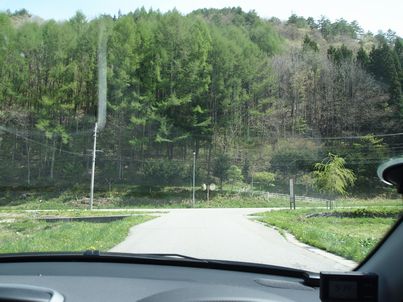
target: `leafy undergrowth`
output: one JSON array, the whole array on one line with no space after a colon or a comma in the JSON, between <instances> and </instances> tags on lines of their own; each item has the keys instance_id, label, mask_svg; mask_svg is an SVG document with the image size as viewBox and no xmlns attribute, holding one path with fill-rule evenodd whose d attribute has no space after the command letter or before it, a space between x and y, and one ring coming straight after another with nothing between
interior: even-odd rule
<instances>
[{"instance_id":1,"label":"leafy undergrowth","mask_svg":"<svg viewBox=\"0 0 403 302\"><path fill-rule=\"evenodd\" d=\"M252 208L287 207L288 205L287 201L283 199L279 198L270 198L268 199L260 196L254 197L229 196L228 196L217 196L208 202L206 201L197 203L196 207L205 208Z\"/></svg>"},{"instance_id":2,"label":"leafy undergrowth","mask_svg":"<svg viewBox=\"0 0 403 302\"><path fill-rule=\"evenodd\" d=\"M328 217L349 218L393 218L398 219L402 214L403 208L391 208L387 209L383 208L359 208L357 209L345 208L343 209L334 210L329 212L325 212L313 213L306 216L307 218L320 217Z\"/></svg>"},{"instance_id":3,"label":"leafy undergrowth","mask_svg":"<svg viewBox=\"0 0 403 302\"><path fill-rule=\"evenodd\" d=\"M109 209L124 208L128 209L143 208L158 208L162 209L177 208L192 208L191 193L190 187L172 187L153 189L156 191L148 191L149 189L136 186L119 188L111 191L95 192L94 208L103 209ZM48 190L50 191L14 192L3 192L0 197L0 209L47 210L88 209L90 201L88 197L88 192L81 190L68 190L57 192ZM200 208L252 208L289 207L289 199L286 197L269 197L262 195L252 195L249 193L236 193L229 191L217 191L211 192L210 201L206 201L205 192L198 190L196 193L196 202L195 207ZM363 207L386 206L402 206L402 200L398 199L390 199L378 198L368 199L347 198L334 201L336 207ZM297 200L296 204L297 208L306 207L326 207L325 202L317 200Z\"/></svg>"},{"instance_id":4,"label":"leafy undergrowth","mask_svg":"<svg viewBox=\"0 0 403 302\"><path fill-rule=\"evenodd\" d=\"M297 239L305 243L358 262L362 261L371 250L380 240L397 219L393 218L379 218L359 217L359 209L355 217L312 216L313 213L324 213L317 210L297 210L293 211L287 210L276 211L261 213L257 219L265 223L289 232L294 235ZM386 214L389 210L395 214L402 209L389 209L376 208L376 213L382 212ZM369 210L361 211L368 215Z\"/></svg>"},{"instance_id":5,"label":"leafy undergrowth","mask_svg":"<svg viewBox=\"0 0 403 302\"><path fill-rule=\"evenodd\" d=\"M49 223L32 219L18 219L14 221L3 221L0 225L0 253L36 252L47 251L82 251L90 249L94 249L106 251L125 239L131 226L148 221L154 217L143 215L139 216L128 217L122 220L106 223L72 222Z\"/></svg>"},{"instance_id":6,"label":"leafy undergrowth","mask_svg":"<svg viewBox=\"0 0 403 302\"><path fill-rule=\"evenodd\" d=\"M176 197L149 197L113 194L108 196L97 195L94 200L94 208L103 209L108 209L123 208L127 209L134 208L158 208L162 209L177 208L188 208L192 207L192 203L191 199L183 199ZM208 202L200 198L196 199L195 207L200 208L221 208L228 207L233 208L244 207L287 207L289 204L287 199L277 198L267 198L258 196L254 197L232 196L223 196L217 195ZM46 200L38 198L33 198L20 202L13 202L1 207L0 210L49 210L88 209L89 205L89 198L66 198L65 193L60 196Z\"/></svg>"}]
</instances>

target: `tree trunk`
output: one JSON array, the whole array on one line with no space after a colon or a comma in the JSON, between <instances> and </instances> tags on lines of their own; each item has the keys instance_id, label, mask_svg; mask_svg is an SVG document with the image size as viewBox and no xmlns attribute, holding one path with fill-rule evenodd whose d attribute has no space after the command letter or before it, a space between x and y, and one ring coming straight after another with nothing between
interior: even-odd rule
<instances>
[{"instance_id":1,"label":"tree trunk","mask_svg":"<svg viewBox=\"0 0 403 302\"><path fill-rule=\"evenodd\" d=\"M118 179L121 180L122 180L123 176L122 158L120 154L119 158L118 167Z\"/></svg>"},{"instance_id":2,"label":"tree trunk","mask_svg":"<svg viewBox=\"0 0 403 302\"><path fill-rule=\"evenodd\" d=\"M30 185L31 183L31 168L30 164L31 166L30 159L30 149L31 149L27 141L26 145L27 157L27 184Z\"/></svg>"},{"instance_id":3,"label":"tree trunk","mask_svg":"<svg viewBox=\"0 0 403 302\"><path fill-rule=\"evenodd\" d=\"M14 139L13 149L12 156L12 161L14 165L16 151L17 149L17 134L15 134Z\"/></svg>"},{"instance_id":4,"label":"tree trunk","mask_svg":"<svg viewBox=\"0 0 403 302\"><path fill-rule=\"evenodd\" d=\"M207 202L209 202L209 193L210 189L209 187L211 183L211 178L210 180L211 174L211 152L212 146L210 143L208 149L207 167L207 185L206 194Z\"/></svg>"},{"instance_id":5,"label":"tree trunk","mask_svg":"<svg viewBox=\"0 0 403 302\"><path fill-rule=\"evenodd\" d=\"M118 179L121 180L122 180L123 176L122 161L122 155L121 138L121 127L119 127L119 131L118 146L119 157L118 166Z\"/></svg>"},{"instance_id":6,"label":"tree trunk","mask_svg":"<svg viewBox=\"0 0 403 302\"><path fill-rule=\"evenodd\" d=\"M51 164L50 169L50 178L53 182L54 178L54 167L55 161L56 145L56 139L54 138L53 137L52 148Z\"/></svg>"}]
</instances>

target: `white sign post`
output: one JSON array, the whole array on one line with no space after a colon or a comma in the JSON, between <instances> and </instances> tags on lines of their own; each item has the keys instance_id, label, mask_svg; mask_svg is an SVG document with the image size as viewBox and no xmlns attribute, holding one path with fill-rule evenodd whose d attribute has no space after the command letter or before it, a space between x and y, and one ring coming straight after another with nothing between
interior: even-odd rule
<instances>
[{"instance_id":1,"label":"white sign post","mask_svg":"<svg viewBox=\"0 0 403 302\"><path fill-rule=\"evenodd\" d=\"M196 164L196 153L194 150L193 155L193 169L192 186L192 206L194 209L195 205L195 180Z\"/></svg>"},{"instance_id":2,"label":"white sign post","mask_svg":"<svg viewBox=\"0 0 403 302\"><path fill-rule=\"evenodd\" d=\"M294 178L290 178L290 209L294 209L296 208L295 201L294 183Z\"/></svg>"}]
</instances>

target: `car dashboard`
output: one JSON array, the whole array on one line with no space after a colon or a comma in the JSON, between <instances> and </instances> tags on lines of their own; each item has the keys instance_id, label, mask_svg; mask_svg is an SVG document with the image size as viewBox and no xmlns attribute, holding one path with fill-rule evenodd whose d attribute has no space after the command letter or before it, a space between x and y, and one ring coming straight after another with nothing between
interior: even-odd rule
<instances>
[{"instance_id":1,"label":"car dashboard","mask_svg":"<svg viewBox=\"0 0 403 302\"><path fill-rule=\"evenodd\" d=\"M66 301L141 301L145 302L196 301L222 302L229 301L319 301L319 288L304 285L304 280L300 278L256 273L204 268L162 265L117 263L99 262L55 262L35 262L1 263L0 268L0 301L11 301L36 302L49 301L53 302Z\"/></svg>"}]
</instances>

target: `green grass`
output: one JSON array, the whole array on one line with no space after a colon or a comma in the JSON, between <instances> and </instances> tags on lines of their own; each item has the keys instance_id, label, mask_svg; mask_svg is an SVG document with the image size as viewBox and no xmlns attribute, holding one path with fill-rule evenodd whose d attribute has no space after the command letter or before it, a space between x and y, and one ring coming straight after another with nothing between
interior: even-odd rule
<instances>
[{"instance_id":1,"label":"green grass","mask_svg":"<svg viewBox=\"0 0 403 302\"><path fill-rule=\"evenodd\" d=\"M350 197L350 198L346 197L346 198L336 200L336 206L339 207L357 206L362 207L383 207L387 206L396 207L402 207L403 209L403 204L402 199L391 199L383 198L377 197L379 198L362 199Z\"/></svg>"},{"instance_id":2,"label":"green grass","mask_svg":"<svg viewBox=\"0 0 403 302\"><path fill-rule=\"evenodd\" d=\"M319 210L313 210L303 209L294 211L288 210L284 210L261 213L257 216L257 220L291 233L299 240L305 243L358 262L362 261L364 258L383 236L396 220L396 218L356 218L322 217L317 217L307 218L308 214L324 212ZM398 208L394 209L377 208L376 211L391 211L395 214L402 211Z\"/></svg>"},{"instance_id":3,"label":"green grass","mask_svg":"<svg viewBox=\"0 0 403 302\"><path fill-rule=\"evenodd\" d=\"M71 222L49 223L33 219L21 218L14 221L0 223L0 253L36 252L47 251L81 251L91 249L95 249L103 251L108 250L126 238L130 227L154 218L146 215L129 217L122 220L106 223Z\"/></svg>"},{"instance_id":4,"label":"green grass","mask_svg":"<svg viewBox=\"0 0 403 302\"><path fill-rule=\"evenodd\" d=\"M83 210L55 210L57 211L49 210L39 211L24 213L24 214L35 218L52 217L74 217L97 216L105 216L128 215L136 215L155 214L166 213L163 211L147 211L147 213L130 209L125 209L127 210L111 211ZM18 213L22 211L5 211L5 213ZM0 209L0 216L1 218L2 212Z\"/></svg>"},{"instance_id":5,"label":"green grass","mask_svg":"<svg viewBox=\"0 0 403 302\"><path fill-rule=\"evenodd\" d=\"M271 198L269 199L261 197L235 196L217 196L208 202L206 201L198 202L195 207L204 208L256 208L275 207L279 207L288 206L284 200L277 198Z\"/></svg>"},{"instance_id":6,"label":"green grass","mask_svg":"<svg viewBox=\"0 0 403 302\"><path fill-rule=\"evenodd\" d=\"M129 186L124 187L118 187L111 191L95 192L94 208L111 209L122 208L126 209L147 208L169 209L172 208L189 208L192 206L191 197L191 191L190 187L177 187L155 188L151 189L138 186ZM2 192L0 199L0 209L17 210L61 210L76 209L83 210L89 208L89 203L88 192L81 190L76 190L72 189L58 192L54 191L10 192ZM217 191L211 192L211 198L208 203L204 192L199 189L196 192L196 207L201 208L222 208L227 207L232 208L237 207L246 208L257 207L255 208L274 207L289 207L289 199L286 197L270 197L259 195L252 195L249 193L236 193L227 188L223 191ZM367 199L345 198L336 200L335 205L339 207L357 206L362 207L385 206L403 206L402 199L391 199L379 198ZM296 204L297 208L306 207L324 207L326 202L317 200L309 201L303 201L297 200Z\"/></svg>"},{"instance_id":7,"label":"green grass","mask_svg":"<svg viewBox=\"0 0 403 302\"><path fill-rule=\"evenodd\" d=\"M217 196L209 202L204 201L197 203L196 207L205 208L211 207L212 208L280 208L289 208L289 198L273 197L268 198L264 196L227 196L223 196ZM299 201L297 204L298 207L321 207L325 206L325 203L321 201Z\"/></svg>"},{"instance_id":8,"label":"green grass","mask_svg":"<svg viewBox=\"0 0 403 302\"><path fill-rule=\"evenodd\" d=\"M97 196L94 200L94 208L111 209L119 208L130 209L139 209L156 208L160 209L181 208L188 208L192 207L191 199L183 199L179 197L140 197L114 194L110 196ZM290 205L287 199L277 198L272 198L268 199L264 197L256 196L252 197L248 196L227 195L223 196L216 194L208 203L199 196L196 200L196 207L201 208L221 208L228 207L232 208L237 207L247 208L254 207L286 207ZM88 209L89 205L89 201L83 198L79 199L66 199L65 196L48 199L47 200L37 199L32 199L21 202L10 203L0 208L4 210L57 210L62 211L70 209L77 209L81 210Z\"/></svg>"},{"instance_id":9,"label":"green grass","mask_svg":"<svg viewBox=\"0 0 403 302\"><path fill-rule=\"evenodd\" d=\"M131 197L114 195L110 197L95 196L94 205L94 209L114 209L118 208L129 209L141 209L154 208L159 209L182 208L190 208L192 205L191 199L172 198ZM289 207L289 202L288 198L253 196L231 195L219 195L217 194L208 202L200 198L196 198L196 208L244 208L285 207ZM48 200L36 199L31 199L24 202L13 203L0 207L0 209L9 210L61 210L78 209L83 210L89 208L89 201L83 198L79 200L56 197ZM336 207L369 207L390 206L394 207L398 206L402 207L402 201L398 199L340 199L335 202ZM326 207L325 201L298 201L296 203L297 208L316 207Z\"/></svg>"}]
</instances>

